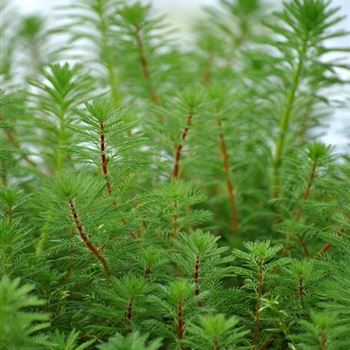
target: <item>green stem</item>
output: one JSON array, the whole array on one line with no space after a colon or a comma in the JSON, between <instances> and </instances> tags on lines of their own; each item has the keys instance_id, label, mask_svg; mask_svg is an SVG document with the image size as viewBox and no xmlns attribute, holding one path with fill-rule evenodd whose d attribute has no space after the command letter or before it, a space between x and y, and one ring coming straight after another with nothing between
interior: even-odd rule
<instances>
[{"instance_id":1,"label":"green stem","mask_svg":"<svg viewBox=\"0 0 350 350\"><path fill-rule=\"evenodd\" d=\"M101 62L104 66L107 71L108 85L109 83L111 97L114 107L118 107L120 103L120 98L118 80L117 74L113 63L113 59L111 53L112 48L108 41L109 35L109 26L104 15L106 13L99 13L99 19L98 30L99 28L101 43L100 41L101 58Z\"/></svg>"},{"instance_id":2,"label":"green stem","mask_svg":"<svg viewBox=\"0 0 350 350\"><path fill-rule=\"evenodd\" d=\"M217 338L214 338L213 343L213 350L219 350L221 349L220 346L219 342Z\"/></svg>"},{"instance_id":3,"label":"green stem","mask_svg":"<svg viewBox=\"0 0 350 350\"><path fill-rule=\"evenodd\" d=\"M220 142L220 149L223 161L224 175L225 173L226 181L227 191L231 209L231 228L233 236L237 235L239 227L239 221L238 210L237 205L236 190L231 178L229 154L225 139L224 130L221 121L218 121L218 125L220 130L219 138Z\"/></svg>"},{"instance_id":4,"label":"green stem","mask_svg":"<svg viewBox=\"0 0 350 350\"><path fill-rule=\"evenodd\" d=\"M299 135L300 140L300 144L305 144L306 140L306 136L309 125L309 120L311 116L315 103L316 97L314 96L312 96L308 104L302 117L302 119L300 129L300 137Z\"/></svg>"},{"instance_id":5,"label":"green stem","mask_svg":"<svg viewBox=\"0 0 350 350\"><path fill-rule=\"evenodd\" d=\"M325 332L321 332L321 350L326 350L326 337L324 333Z\"/></svg>"},{"instance_id":6,"label":"green stem","mask_svg":"<svg viewBox=\"0 0 350 350\"><path fill-rule=\"evenodd\" d=\"M311 169L310 172L306 186L303 194L303 198L304 202L308 200L310 196L312 187L316 176L317 166L318 168L318 162L316 158L312 163ZM311 254L305 242L303 237L298 237L298 240L300 244L303 249L306 256L311 256ZM296 214L296 220L298 223L301 219L303 214L303 208L304 207L300 206ZM287 238L287 242L285 246L284 251L289 251L291 247L290 242L292 240L292 236L289 234Z\"/></svg>"},{"instance_id":7,"label":"green stem","mask_svg":"<svg viewBox=\"0 0 350 350\"><path fill-rule=\"evenodd\" d=\"M183 304L181 300L178 304L177 311L177 317L178 315L177 324L177 333L178 339L180 343L180 349L184 349L183 348L182 342L184 338L184 329L183 310Z\"/></svg>"},{"instance_id":8,"label":"green stem","mask_svg":"<svg viewBox=\"0 0 350 350\"><path fill-rule=\"evenodd\" d=\"M160 106L160 99L158 94L154 86L153 79L151 73L148 59L146 55L145 50L144 43L140 33L140 28L137 26L135 26L135 35L136 45L139 52L139 60L143 76L148 86L150 96L152 103L156 106ZM164 124L164 117L162 114L158 114L159 122Z\"/></svg>"},{"instance_id":9,"label":"green stem","mask_svg":"<svg viewBox=\"0 0 350 350\"><path fill-rule=\"evenodd\" d=\"M258 341L258 338L261 332L261 322L260 311L262 300L263 295L264 273L264 260L260 258L259 262L258 271L258 281L257 296L255 314L256 327L254 332L252 341L253 345L252 349L256 349Z\"/></svg>"},{"instance_id":10,"label":"green stem","mask_svg":"<svg viewBox=\"0 0 350 350\"><path fill-rule=\"evenodd\" d=\"M59 128L58 132L59 138L59 144L58 153L56 161L56 173L60 173L63 170L65 157L65 152L63 148L66 142L65 137L65 110L63 107L58 116L59 120Z\"/></svg>"},{"instance_id":11,"label":"green stem","mask_svg":"<svg viewBox=\"0 0 350 350\"><path fill-rule=\"evenodd\" d=\"M301 73L304 63L305 56L307 49L308 38L306 36L303 42L302 48L299 55L298 65L294 73L291 89L290 89L287 100L284 112L280 121L279 132L279 137L277 141L275 157L274 162L273 185L272 184L273 192L273 197L277 199L280 195L280 189L281 183L280 172L283 161L283 157L285 148L286 140L290 122L292 112L295 100L297 90L299 86Z\"/></svg>"},{"instance_id":12,"label":"green stem","mask_svg":"<svg viewBox=\"0 0 350 350\"><path fill-rule=\"evenodd\" d=\"M46 247L48 240L49 240L48 223L50 221L51 215L51 213L47 221L43 226L41 230L39 239L35 247L36 254L39 256L41 256Z\"/></svg>"},{"instance_id":13,"label":"green stem","mask_svg":"<svg viewBox=\"0 0 350 350\"><path fill-rule=\"evenodd\" d=\"M111 91L111 96L114 107L118 107L120 102L120 98L118 90L118 79L114 68L110 61L106 62L106 66L108 74L108 79Z\"/></svg>"}]
</instances>

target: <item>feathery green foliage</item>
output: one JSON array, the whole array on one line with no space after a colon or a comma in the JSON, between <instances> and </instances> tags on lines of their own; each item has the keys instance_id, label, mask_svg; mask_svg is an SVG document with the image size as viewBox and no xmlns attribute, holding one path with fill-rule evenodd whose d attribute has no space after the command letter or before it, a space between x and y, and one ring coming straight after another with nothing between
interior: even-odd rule
<instances>
[{"instance_id":1,"label":"feathery green foliage","mask_svg":"<svg viewBox=\"0 0 350 350\"><path fill-rule=\"evenodd\" d=\"M350 48L331 46L331 39L348 39L346 32L339 29L343 16L330 0L287 0L279 11L273 13L265 0L219 0L216 6L207 6L193 28L192 40L181 40L163 15L159 15L150 3L134 0L81 0L64 2L54 11L59 17L52 21L38 15L22 16L8 2L1 3L1 140L0 171L1 180L0 237L0 348L12 350L27 349L176 350L290 349L349 350L350 306L350 163L345 151L322 141L323 135L334 119L334 113L349 102L339 91L350 88L346 76L350 67L342 57Z\"/></svg>"}]
</instances>

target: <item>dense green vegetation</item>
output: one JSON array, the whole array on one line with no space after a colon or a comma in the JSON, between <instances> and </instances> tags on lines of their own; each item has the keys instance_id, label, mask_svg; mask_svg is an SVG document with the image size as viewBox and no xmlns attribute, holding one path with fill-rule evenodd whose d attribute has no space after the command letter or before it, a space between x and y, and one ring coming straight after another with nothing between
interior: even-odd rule
<instances>
[{"instance_id":1,"label":"dense green vegetation","mask_svg":"<svg viewBox=\"0 0 350 350\"><path fill-rule=\"evenodd\" d=\"M349 48L328 46L331 38L346 38L347 32L338 29L343 17L329 0L289 0L275 14L263 0L219 0L219 6L207 8L203 19L194 27L194 40L185 43L150 5L131 0L76 0L55 10L53 22L37 16L21 17L9 4L2 4L1 39L1 134L0 347L5 350L80 350L235 349L350 350L350 157L319 140L322 133L332 122L334 111L347 105L337 91L349 89L343 73L350 68L342 58Z\"/></svg>"}]
</instances>

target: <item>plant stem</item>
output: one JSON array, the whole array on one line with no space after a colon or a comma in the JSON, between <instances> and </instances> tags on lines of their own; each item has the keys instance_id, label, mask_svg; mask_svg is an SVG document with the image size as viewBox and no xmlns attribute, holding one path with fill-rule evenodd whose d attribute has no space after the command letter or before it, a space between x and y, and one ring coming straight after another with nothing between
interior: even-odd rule
<instances>
[{"instance_id":1,"label":"plant stem","mask_svg":"<svg viewBox=\"0 0 350 350\"><path fill-rule=\"evenodd\" d=\"M104 131L105 126L104 123L100 123L100 144L101 162L101 166L102 174L106 182L106 186L108 194L111 195L112 193L112 187L109 180L109 175L107 162L106 151L106 143Z\"/></svg>"},{"instance_id":2,"label":"plant stem","mask_svg":"<svg viewBox=\"0 0 350 350\"><path fill-rule=\"evenodd\" d=\"M56 171L57 173L61 172L64 166L65 154L65 153L62 148L65 144L66 143L65 136L65 110L66 109L62 108L58 116L59 120L59 131L58 129L59 140L58 153L56 161Z\"/></svg>"},{"instance_id":3,"label":"plant stem","mask_svg":"<svg viewBox=\"0 0 350 350\"><path fill-rule=\"evenodd\" d=\"M107 71L108 77L108 82L110 87L110 91L113 104L115 107L119 107L120 98L118 88L118 80L110 53L111 47L108 42L108 26L105 21L105 19L101 13L100 15L100 22L99 24L101 36L101 53L104 54L102 58L103 63Z\"/></svg>"},{"instance_id":4,"label":"plant stem","mask_svg":"<svg viewBox=\"0 0 350 350\"><path fill-rule=\"evenodd\" d=\"M200 275L201 263L200 256L198 253L196 256L194 268L194 276L193 274L195 288L194 293L195 296L197 297L200 293ZM203 306L203 301L199 300L201 301L198 301L198 306Z\"/></svg>"},{"instance_id":5,"label":"plant stem","mask_svg":"<svg viewBox=\"0 0 350 350\"><path fill-rule=\"evenodd\" d=\"M108 79L111 91L111 96L113 104L116 107L120 106L119 105L120 98L118 90L118 79L116 75L115 70L113 66L110 62L106 62L106 67L108 74Z\"/></svg>"},{"instance_id":6,"label":"plant stem","mask_svg":"<svg viewBox=\"0 0 350 350\"><path fill-rule=\"evenodd\" d=\"M323 254L327 252L330 248L331 250L332 244L328 242L326 243L325 243L321 249L320 249L318 254L317 257L318 257Z\"/></svg>"},{"instance_id":7,"label":"plant stem","mask_svg":"<svg viewBox=\"0 0 350 350\"><path fill-rule=\"evenodd\" d=\"M144 272L144 277L145 279L150 277L151 271L148 267L145 267Z\"/></svg>"},{"instance_id":8,"label":"plant stem","mask_svg":"<svg viewBox=\"0 0 350 350\"><path fill-rule=\"evenodd\" d=\"M306 133L308 129L308 123L309 117L312 112L314 105L315 96L312 96L309 102L303 115L302 120L300 132L300 137L299 135L300 140L300 144L304 144L305 143Z\"/></svg>"},{"instance_id":9,"label":"plant stem","mask_svg":"<svg viewBox=\"0 0 350 350\"><path fill-rule=\"evenodd\" d=\"M183 305L181 301L178 303L177 314L177 331L178 339L179 339L181 343L184 337L184 330L183 311ZM183 348L181 344L181 349Z\"/></svg>"},{"instance_id":10,"label":"plant stem","mask_svg":"<svg viewBox=\"0 0 350 350\"><path fill-rule=\"evenodd\" d=\"M144 48L144 44L140 34L140 28L137 26L135 26L135 36L137 47L139 51L139 58L142 71L144 78L148 85L150 94L151 100L155 106L159 106L160 104L160 100L158 94L153 85L153 83L150 71L148 59L147 59ZM161 115L159 115L160 121L162 124L164 121L164 117Z\"/></svg>"},{"instance_id":11,"label":"plant stem","mask_svg":"<svg viewBox=\"0 0 350 350\"><path fill-rule=\"evenodd\" d=\"M316 172L318 164L317 160L316 158L313 162L308 180L304 193L303 197L304 201L308 200L310 196L313 183L316 176ZM299 237L299 241L303 248L306 255L310 257L311 254L305 243L304 239L301 237ZM300 220L302 216L302 207L300 207L296 217L297 221L301 221Z\"/></svg>"},{"instance_id":12,"label":"plant stem","mask_svg":"<svg viewBox=\"0 0 350 350\"><path fill-rule=\"evenodd\" d=\"M303 197L305 201L309 199L311 193L311 189L316 176L316 172L318 164L317 159L315 159L312 164L311 170L309 175L308 180L304 193ZM299 220L300 219L302 215L302 212L301 207L297 215L297 220Z\"/></svg>"},{"instance_id":13,"label":"plant stem","mask_svg":"<svg viewBox=\"0 0 350 350\"><path fill-rule=\"evenodd\" d=\"M276 334L271 334L258 348L258 350L262 350L267 348L272 342L276 338Z\"/></svg>"},{"instance_id":14,"label":"plant stem","mask_svg":"<svg viewBox=\"0 0 350 350\"><path fill-rule=\"evenodd\" d=\"M198 296L200 293L199 276L200 270L200 258L199 254L197 254L195 262L194 271L194 280L195 290L194 292L195 296Z\"/></svg>"},{"instance_id":15,"label":"plant stem","mask_svg":"<svg viewBox=\"0 0 350 350\"><path fill-rule=\"evenodd\" d=\"M326 253L327 251L333 247L332 243L328 242L326 242L319 251L317 255L316 254L315 258L319 258L322 254ZM338 229L334 234L334 235L341 234L344 232L342 229Z\"/></svg>"},{"instance_id":16,"label":"plant stem","mask_svg":"<svg viewBox=\"0 0 350 350\"><path fill-rule=\"evenodd\" d=\"M218 121L218 125L220 129L220 132L219 136L220 140L220 148L223 160L224 172L226 179L227 190L231 208L231 226L232 234L235 235L238 233L239 223L238 213L237 206L236 192L230 174L230 166L229 155L225 140L224 133L221 121Z\"/></svg>"},{"instance_id":17,"label":"plant stem","mask_svg":"<svg viewBox=\"0 0 350 350\"><path fill-rule=\"evenodd\" d=\"M95 247L86 233L81 223L75 206L74 201L70 199L69 202L69 207L71 212L72 220L75 226L77 232L90 252L96 257L101 264L105 271L108 275L112 272L111 271L106 260L102 255L101 253L101 249Z\"/></svg>"},{"instance_id":18,"label":"plant stem","mask_svg":"<svg viewBox=\"0 0 350 350\"><path fill-rule=\"evenodd\" d=\"M255 315L256 327L254 332L252 341L253 343L253 349L255 349L257 344L257 340L259 335L261 331L260 326L261 321L260 318L260 312L261 304L263 293L264 273L264 265L263 267L264 261L265 260L261 259L259 260L258 273L258 287L257 294L256 311Z\"/></svg>"},{"instance_id":19,"label":"plant stem","mask_svg":"<svg viewBox=\"0 0 350 350\"><path fill-rule=\"evenodd\" d=\"M207 86L211 83L212 77L212 70L213 60L214 58L212 53L208 53L208 55L206 61L207 62L206 69L203 75L203 83L206 87Z\"/></svg>"},{"instance_id":20,"label":"plant stem","mask_svg":"<svg viewBox=\"0 0 350 350\"><path fill-rule=\"evenodd\" d=\"M180 174L180 163L183 145L187 138L190 126L191 126L193 116L190 113L187 118L185 127L181 135L181 137L182 143L177 144L175 152L175 157L173 172L173 177L174 179L178 179Z\"/></svg>"},{"instance_id":21,"label":"plant stem","mask_svg":"<svg viewBox=\"0 0 350 350\"><path fill-rule=\"evenodd\" d=\"M280 176L281 176L280 172L283 161L284 150L292 112L295 100L296 93L299 86L301 73L304 63L305 56L307 48L308 39L306 35L301 50L299 54L298 64L293 76L292 86L289 92L284 112L280 121L279 132L279 138L276 145L276 150L274 162L273 182L272 186L273 194L272 194L274 198L278 198L280 195L281 180Z\"/></svg>"},{"instance_id":22,"label":"plant stem","mask_svg":"<svg viewBox=\"0 0 350 350\"><path fill-rule=\"evenodd\" d=\"M310 172L306 186L304 191L303 196L304 201L307 201L310 197L311 192L313 183L315 179L318 163L317 159L315 159L312 163L312 164ZM303 237L298 237L298 240L303 249L306 256L311 256L311 254L309 250ZM298 223L301 219L303 214L302 207L303 206L300 206L296 214L296 220ZM289 234L286 241L290 242L292 238ZM290 247L289 243L287 243L285 247L285 250L289 248Z\"/></svg>"},{"instance_id":23,"label":"plant stem","mask_svg":"<svg viewBox=\"0 0 350 350\"><path fill-rule=\"evenodd\" d=\"M176 214L174 215L173 216L173 226L172 233L173 237L177 237L179 228L178 223L178 215ZM176 201L174 203L175 212L176 211L178 207Z\"/></svg>"},{"instance_id":24,"label":"plant stem","mask_svg":"<svg viewBox=\"0 0 350 350\"><path fill-rule=\"evenodd\" d=\"M6 163L4 160L1 160L1 165L0 169L1 173L2 183L3 188L7 187L8 185L8 171Z\"/></svg>"},{"instance_id":25,"label":"plant stem","mask_svg":"<svg viewBox=\"0 0 350 350\"><path fill-rule=\"evenodd\" d=\"M133 302L131 298L130 298L128 302L126 316L126 320L127 318L128 323L131 323L133 319ZM133 329L129 328L127 330L128 333L131 333Z\"/></svg>"},{"instance_id":26,"label":"plant stem","mask_svg":"<svg viewBox=\"0 0 350 350\"><path fill-rule=\"evenodd\" d=\"M194 278L195 290L194 292L197 297L200 293L199 277L200 269L200 258L199 254L197 254L195 262L194 273Z\"/></svg>"},{"instance_id":27,"label":"plant stem","mask_svg":"<svg viewBox=\"0 0 350 350\"><path fill-rule=\"evenodd\" d=\"M220 350L221 348L219 342L217 338L216 337L213 341L213 350Z\"/></svg>"},{"instance_id":28,"label":"plant stem","mask_svg":"<svg viewBox=\"0 0 350 350\"><path fill-rule=\"evenodd\" d=\"M322 331L321 333L321 350L326 350L326 337L324 333Z\"/></svg>"},{"instance_id":29,"label":"plant stem","mask_svg":"<svg viewBox=\"0 0 350 350\"><path fill-rule=\"evenodd\" d=\"M49 238L49 235L48 222L50 222L50 219L52 214L49 214L49 216L48 220L46 220L45 224L42 226L39 239L37 244L35 248L36 253L39 257L41 255L45 248Z\"/></svg>"},{"instance_id":30,"label":"plant stem","mask_svg":"<svg viewBox=\"0 0 350 350\"><path fill-rule=\"evenodd\" d=\"M21 146L17 140L14 134L11 130L7 129L5 129L4 133L7 140L11 143L19 150L21 150ZM36 163L29 158L26 154L23 154L22 156L25 161L30 165L36 168L37 168L37 163ZM0 121L3 121L4 119L2 115L0 115Z\"/></svg>"},{"instance_id":31,"label":"plant stem","mask_svg":"<svg viewBox=\"0 0 350 350\"><path fill-rule=\"evenodd\" d=\"M217 123L220 130L219 136L220 142L220 150L222 155L224 166L224 170L226 181L227 190L231 208L231 226L232 234L235 235L238 233L238 224L239 220L238 217L237 202L235 193L235 189L230 175L229 156L224 135L222 124L220 120L218 120ZM207 65L206 70L203 75L203 83L205 86L209 86L211 82L212 78L212 68L214 56L210 52L207 57Z\"/></svg>"},{"instance_id":32,"label":"plant stem","mask_svg":"<svg viewBox=\"0 0 350 350\"><path fill-rule=\"evenodd\" d=\"M186 125L181 135L181 137L182 143L176 144L174 164L172 175L174 180L178 180L180 173L180 163L183 145L187 138L189 130L192 120L192 114L191 114L187 116ZM173 236L175 237L177 236L178 228L178 216L175 214L173 217ZM178 203L174 202L175 211L177 208L177 204Z\"/></svg>"}]
</instances>

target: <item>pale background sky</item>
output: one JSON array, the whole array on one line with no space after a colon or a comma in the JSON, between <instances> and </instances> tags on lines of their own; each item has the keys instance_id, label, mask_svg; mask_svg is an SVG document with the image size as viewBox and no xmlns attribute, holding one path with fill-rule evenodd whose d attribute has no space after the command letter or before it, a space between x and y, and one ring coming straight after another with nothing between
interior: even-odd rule
<instances>
[{"instance_id":1,"label":"pale background sky","mask_svg":"<svg viewBox=\"0 0 350 350\"><path fill-rule=\"evenodd\" d=\"M200 8L202 5L215 4L218 0L151 0L154 4L162 13L167 14L170 21L181 30L183 35L189 32L194 18L201 16ZM349 136L350 132L350 114L349 107L345 110L337 112L326 134L323 138L325 142L337 145L339 149L343 150L349 143L349 137L345 136L344 132L347 127ZM45 14L50 16L52 9L56 6L63 3L69 3L69 0L9 0L22 14L28 14L33 12ZM346 20L341 24L342 29L350 30L350 0L332 0L333 5L341 7L341 13L347 16ZM337 46L350 46L350 36L348 38L339 42L333 42L332 45ZM342 93L346 96L350 104L350 89L349 86ZM269 0L270 3L274 3L278 6L282 5L283 0ZM76 0L70 0L73 4ZM350 61L350 53L349 56L349 63Z\"/></svg>"},{"instance_id":2,"label":"pale background sky","mask_svg":"<svg viewBox=\"0 0 350 350\"><path fill-rule=\"evenodd\" d=\"M218 0L151 0L157 7L171 14L173 18L181 20L188 18L192 18L198 11L199 7L205 4L215 4ZM59 5L64 0L11 0L21 11L26 12L40 11L45 12L49 12L55 5ZM350 0L333 0L333 4L342 8L342 13L346 14L349 16L344 24L345 27L350 28ZM270 0L271 3L282 4L282 0ZM71 0L73 4L75 0Z\"/></svg>"},{"instance_id":3,"label":"pale background sky","mask_svg":"<svg viewBox=\"0 0 350 350\"><path fill-rule=\"evenodd\" d=\"M156 7L170 14L174 20L183 22L184 20L193 18L197 14L200 7L205 4L215 4L218 0L152 0ZM64 0L12 0L13 3L22 11L27 13L39 11L48 13L55 6L61 4ZM348 15L346 22L344 22L344 27L350 28L350 0L333 0L333 4L342 8L342 13ZM282 4L282 0L271 0L269 1L278 5ZM74 0L70 1L74 4Z\"/></svg>"}]
</instances>

